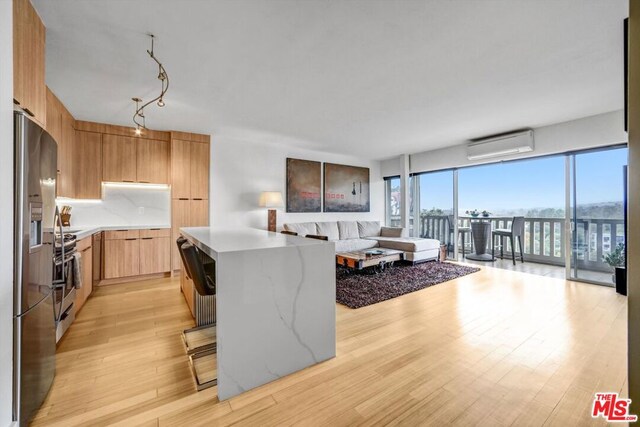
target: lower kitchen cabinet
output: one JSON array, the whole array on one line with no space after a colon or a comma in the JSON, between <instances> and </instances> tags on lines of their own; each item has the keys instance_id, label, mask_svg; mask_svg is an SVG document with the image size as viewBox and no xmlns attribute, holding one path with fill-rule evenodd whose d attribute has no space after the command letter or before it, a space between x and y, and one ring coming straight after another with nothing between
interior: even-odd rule
<instances>
[{"instance_id":1,"label":"lower kitchen cabinet","mask_svg":"<svg viewBox=\"0 0 640 427\"><path fill-rule=\"evenodd\" d=\"M170 241L171 229L122 230L106 231L104 239L103 268L103 279L107 280L170 272L171 268L171 260Z\"/></svg>"},{"instance_id":2,"label":"lower kitchen cabinet","mask_svg":"<svg viewBox=\"0 0 640 427\"><path fill-rule=\"evenodd\" d=\"M76 289L75 308L76 315L81 308L82 308L92 292L92 279L93 271L92 260L93 250L91 237L90 237L79 240L76 244L76 250L81 254L81 276L82 286L78 289Z\"/></svg>"},{"instance_id":3,"label":"lower kitchen cabinet","mask_svg":"<svg viewBox=\"0 0 640 427\"><path fill-rule=\"evenodd\" d=\"M140 239L140 273L141 275L167 272L171 270L171 263L170 258L171 254L170 249L170 237L149 237Z\"/></svg>"},{"instance_id":4,"label":"lower kitchen cabinet","mask_svg":"<svg viewBox=\"0 0 640 427\"><path fill-rule=\"evenodd\" d=\"M124 239L104 240L104 261L103 266L105 279L110 279L140 275L140 242L139 238L122 238Z\"/></svg>"}]
</instances>

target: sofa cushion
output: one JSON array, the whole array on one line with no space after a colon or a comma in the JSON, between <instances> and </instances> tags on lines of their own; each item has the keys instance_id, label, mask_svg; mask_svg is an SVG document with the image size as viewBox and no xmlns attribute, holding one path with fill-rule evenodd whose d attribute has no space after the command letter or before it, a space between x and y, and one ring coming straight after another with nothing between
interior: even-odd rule
<instances>
[{"instance_id":1,"label":"sofa cushion","mask_svg":"<svg viewBox=\"0 0 640 427\"><path fill-rule=\"evenodd\" d=\"M438 249L440 245L439 240L433 239L428 239L412 237L403 237L399 238L385 237L380 237L376 238L368 238L368 239L377 241L382 248L401 250L407 252L418 252L428 250Z\"/></svg>"},{"instance_id":2,"label":"sofa cushion","mask_svg":"<svg viewBox=\"0 0 640 427\"><path fill-rule=\"evenodd\" d=\"M290 231L297 232L299 236L305 236L309 234L315 235L318 234L317 228L315 222L309 222L305 223L294 223L284 224L283 226L285 230Z\"/></svg>"},{"instance_id":3,"label":"sofa cushion","mask_svg":"<svg viewBox=\"0 0 640 427\"><path fill-rule=\"evenodd\" d=\"M330 241L334 241L339 240L339 232L338 225L336 221L330 222L317 222L316 225L318 234L323 236L327 236Z\"/></svg>"},{"instance_id":4,"label":"sofa cushion","mask_svg":"<svg viewBox=\"0 0 640 427\"><path fill-rule=\"evenodd\" d=\"M340 240L353 239L359 239L358 225L356 221L338 221L339 237Z\"/></svg>"},{"instance_id":5,"label":"sofa cushion","mask_svg":"<svg viewBox=\"0 0 640 427\"><path fill-rule=\"evenodd\" d=\"M380 232L380 237L403 237L405 234L405 228L399 227L381 227Z\"/></svg>"},{"instance_id":6,"label":"sofa cushion","mask_svg":"<svg viewBox=\"0 0 640 427\"><path fill-rule=\"evenodd\" d=\"M335 241L335 252L347 252L360 251L373 248L378 246L378 242L374 240L368 239L346 239L342 240Z\"/></svg>"},{"instance_id":7,"label":"sofa cushion","mask_svg":"<svg viewBox=\"0 0 640 427\"><path fill-rule=\"evenodd\" d=\"M358 225L359 237L362 238L372 237L376 237L380 236L380 232L381 228L379 221L358 221Z\"/></svg>"}]
</instances>

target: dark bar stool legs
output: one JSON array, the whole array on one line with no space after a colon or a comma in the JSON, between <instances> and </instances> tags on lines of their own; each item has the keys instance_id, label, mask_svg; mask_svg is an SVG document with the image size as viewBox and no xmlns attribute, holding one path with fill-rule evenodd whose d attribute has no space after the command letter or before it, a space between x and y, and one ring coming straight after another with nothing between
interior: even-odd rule
<instances>
[{"instance_id":1,"label":"dark bar stool legs","mask_svg":"<svg viewBox=\"0 0 640 427\"><path fill-rule=\"evenodd\" d=\"M518 246L520 250L520 258L523 264L524 262L524 257L523 244L522 240L524 235L524 217L513 217L511 227L507 229L497 229L492 232L492 256L494 256L495 250L494 243L497 236L500 240L500 258L504 259L504 238L508 238L511 244L512 258L513 265L516 265L516 248L515 243L517 238Z\"/></svg>"},{"instance_id":2,"label":"dark bar stool legs","mask_svg":"<svg viewBox=\"0 0 640 427\"><path fill-rule=\"evenodd\" d=\"M205 263L203 255L182 236L176 240L182 260L185 274L193 282L195 290L200 296L213 297L213 324L199 326L184 331L183 336L196 386L198 391L215 386L217 382L217 359L215 301L216 290L215 279L215 262Z\"/></svg>"}]
</instances>

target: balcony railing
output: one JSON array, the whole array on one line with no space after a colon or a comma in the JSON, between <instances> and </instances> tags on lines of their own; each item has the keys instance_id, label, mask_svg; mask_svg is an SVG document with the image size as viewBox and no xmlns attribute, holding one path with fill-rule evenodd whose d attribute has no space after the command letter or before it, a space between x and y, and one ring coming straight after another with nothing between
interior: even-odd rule
<instances>
[{"instance_id":1,"label":"balcony railing","mask_svg":"<svg viewBox=\"0 0 640 427\"><path fill-rule=\"evenodd\" d=\"M582 219L576 221L577 239L573 244L576 255L578 268L595 271L610 272L611 268L602 260L603 256L615 248L617 244L624 241L624 223L622 219ZM565 218L535 218L529 217L525 218L524 255L525 261L565 266ZM449 250L453 252L453 227L450 223L450 217L445 215L428 215L421 217L420 228L420 236L437 239L449 246ZM507 229L511 226L512 217L491 217L492 229L500 228ZM459 226L469 227L471 217L459 217ZM511 246L509 240L505 238L505 256L511 256ZM471 250L471 241L468 237L465 241L467 251ZM458 245L462 244L461 236L458 236ZM490 250L491 241L486 248Z\"/></svg>"}]
</instances>

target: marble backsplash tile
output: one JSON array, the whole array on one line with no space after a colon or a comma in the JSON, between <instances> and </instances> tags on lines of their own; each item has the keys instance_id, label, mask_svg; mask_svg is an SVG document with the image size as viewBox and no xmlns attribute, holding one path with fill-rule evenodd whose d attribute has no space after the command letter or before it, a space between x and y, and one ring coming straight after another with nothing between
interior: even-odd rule
<instances>
[{"instance_id":1,"label":"marble backsplash tile","mask_svg":"<svg viewBox=\"0 0 640 427\"><path fill-rule=\"evenodd\" d=\"M137 184L133 185L123 184L102 184L102 200L57 199L56 203L61 208L65 205L71 206L71 227L102 226L166 226L171 224L170 210L171 206L171 196L169 186L164 186Z\"/></svg>"}]
</instances>

